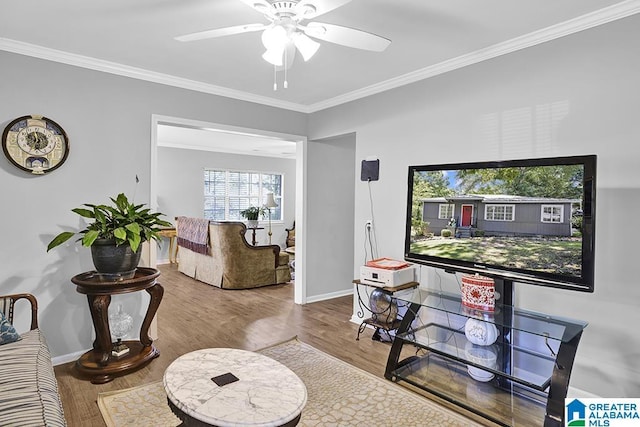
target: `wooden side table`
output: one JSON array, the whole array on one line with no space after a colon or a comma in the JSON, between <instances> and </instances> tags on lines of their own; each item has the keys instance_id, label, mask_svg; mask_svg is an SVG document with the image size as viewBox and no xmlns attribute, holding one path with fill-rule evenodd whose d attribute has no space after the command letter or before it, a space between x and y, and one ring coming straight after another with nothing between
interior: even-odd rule
<instances>
[{"instance_id":1,"label":"wooden side table","mask_svg":"<svg viewBox=\"0 0 640 427\"><path fill-rule=\"evenodd\" d=\"M371 326L375 328L374 334L372 336L372 340L383 341L383 337L380 331L385 331L390 338L389 331L396 331L401 325L402 317L395 319L391 322L386 322L379 320L374 314L374 316L364 319L359 327L356 340L359 340L360 335L366 329L367 325ZM385 287L362 282L355 278L352 283L356 286L358 301L361 308L371 311L367 306L367 304L361 298L358 285L363 285L379 289L388 294L394 301L393 294L396 292L415 288L419 286L419 282L413 281L394 287ZM362 318L364 315L364 311L360 311L358 315L362 314ZM389 305L389 312L391 308Z\"/></svg>"},{"instance_id":2,"label":"wooden side table","mask_svg":"<svg viewBox=\"0 0 640 427\"><path fill-rule=\"evenodd\" d=\"M159 352L148 333L152 321L157 311L163 296L164 289L156 280L160 272L154 268L138 267L133 278L119 281L103 281L95 271L86 272L75 276L70 280L76 285L77 292L86 294L96 335L92 350L85 353L78 359L75 366L81 376L90 379L92 383L99 384L108 382L119 376L124 375L140 368L159 356ZM139 340L123 341L131 349L127 354L117 357L111 354L113 346L108 319L108 309L112 295L135 292L145 290L151 296L146 313L141 326Z\"/></svg>"},{"instance_id":3,"label":"wooden side table","mask_svg":"<svg viewBox=\"0 0 640 427\"><path fill-rule=\"evenodd\" d=\"M177 259L178 247L176 242L177 240L177 232L176 228L168 228L160 230L157 234L163 238L164 237L169 239L169 247L168 252L169 260L170 264L177 263Z\"/></svg>"}]
</instances>

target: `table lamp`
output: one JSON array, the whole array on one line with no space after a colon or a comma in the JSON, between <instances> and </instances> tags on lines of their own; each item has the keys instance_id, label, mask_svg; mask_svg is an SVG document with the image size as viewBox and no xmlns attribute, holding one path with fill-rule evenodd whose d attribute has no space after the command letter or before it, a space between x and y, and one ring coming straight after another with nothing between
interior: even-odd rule
<instances>
[{"instance_id":1,"label":"table lamp","mask_svg":"<svg viewBox=\"0 0 640 427\"><path fill-rule=\"evenodd\" d=\"M268 194L267 192L267 197L265 205L265 209L266 207L268 211L269 227L268 233L269 239L269 244L272 244L272 238L271 217L271 208L279 207L274 198L274 193L270 192Z\"/></svg>"}]
</instances>

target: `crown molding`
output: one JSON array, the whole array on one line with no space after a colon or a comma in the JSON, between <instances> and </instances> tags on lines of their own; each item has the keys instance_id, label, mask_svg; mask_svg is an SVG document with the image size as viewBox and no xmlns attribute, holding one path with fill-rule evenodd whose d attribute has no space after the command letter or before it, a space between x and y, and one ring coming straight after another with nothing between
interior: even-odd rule
<instances>
[{"instance_id":1,"label":"crown molding","mask_svg":"<svg viewBox=\"0 0 640 427\"><path fill-rule=\"evenodd\" d=\"M422 69L329 99L310 105L307 110L311 113L336 106L432 77L500 56L540 44L620 19L636 14L640 12L640 0L627 0L616 4L546 28L496 44L474 52L444 61Z\"/></svg>"},{"instance_id":2,"label":"crown molding","mask_svg":"<svg viewBox=\"0 0 640 427\"><path fill-rule=\"evenodd\" d=\"M245 92L161 73L86 56L71 53L5 38L0 38L0 50L88 69L161 84L225 97L304 113L308 113L308 106L256 95Z\"/></svg>"},{"instance_id":3,"label":"crown molding","mask_svg":"<svg viewBox=\"0 0 640 427\"><path fill-rule=\"evenodd\" d=\"M336 106L445 73L572 34L636 14L640 12L640 0L626 0L619 3L546 28L461 56L332 98L309 105L305 105L252 94L245 92L130 66L40 46L5 38L0 38L0 50L6 51L93 70L200 92L304 113L311 113Z\"/></svg>"}]
</instances>

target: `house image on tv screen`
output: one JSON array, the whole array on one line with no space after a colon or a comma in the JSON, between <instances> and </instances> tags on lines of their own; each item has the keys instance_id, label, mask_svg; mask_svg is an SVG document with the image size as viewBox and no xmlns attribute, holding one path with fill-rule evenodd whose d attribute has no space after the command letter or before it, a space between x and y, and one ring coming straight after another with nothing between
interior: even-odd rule
<instances>
[{"instance_id":1,"label":"house image on tv screen","mask_svg":"<svg viewBox=\"0 0 640 427\"><path fill-rule=\"evenodd\" d=\"M439 235L445 229L451 230L453 237L498 236L552 236L567 237L572 236L572 216L581 215L580 199L549 198L494 194L488 195L471 194L442 197L426 198L422 200L422 220L428 224L429 232Z\"/></svg>"}]
</instances>

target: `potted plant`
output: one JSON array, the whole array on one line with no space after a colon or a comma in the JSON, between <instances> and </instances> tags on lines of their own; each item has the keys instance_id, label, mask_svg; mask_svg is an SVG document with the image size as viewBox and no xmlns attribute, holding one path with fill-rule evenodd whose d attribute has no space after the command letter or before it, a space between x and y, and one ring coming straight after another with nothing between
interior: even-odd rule
<instances>
[{"instance_id":1,"label":"potted plant","mask_svg":"<svg viewBox=\"0 0 640 427\"><path fill-rule=\"evenodd\" d=\"M264 216L266 210L262 207L251 206L246 209L240 211L241 216L247 219L247 226L250 228L254 228L258 226L258 219L260 215Z\"/></svg>"},{"instance_id":2,"label":"potted plant","mask_svg":"<svg viewBox=\"0 0 640 427\"><path fill-rule=\"evenodd\" d=\"M136 205L130 202L122 192L115 198L110 198L112 205L104 205L84 204L83 207L72 209L72 211L84 218L94 220L86 228L78 232L65 231L57 235L47 246L47 252L65 242L76 235L83 236L77 240L81 241L83 246L91 248L93 262L97 272L109 279L124 279L133 277L141 255L141 243L153 239L160 243L160 237L157 233L164 227L171 227L170 223L161 219L162 213L153 213L142 204Z\"/></svg>"}]
</instances>

